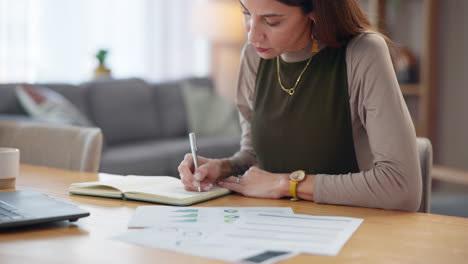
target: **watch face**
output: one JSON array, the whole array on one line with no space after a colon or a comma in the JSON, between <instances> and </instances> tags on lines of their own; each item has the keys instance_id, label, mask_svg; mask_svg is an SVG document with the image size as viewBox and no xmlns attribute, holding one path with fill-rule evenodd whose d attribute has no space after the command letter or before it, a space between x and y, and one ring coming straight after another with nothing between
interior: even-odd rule
<instances>
[{"instance_id":1,"label":"watch face","mask_svg":"<svg viewBox=\"0 0 468 264\"><path fill-rule=\"evenodd\" d=\"M293 172L290 176L290 180L297 181L302 181L305 177L305 172L301 170L300 170Z\"/></svg>"}]
</instances>

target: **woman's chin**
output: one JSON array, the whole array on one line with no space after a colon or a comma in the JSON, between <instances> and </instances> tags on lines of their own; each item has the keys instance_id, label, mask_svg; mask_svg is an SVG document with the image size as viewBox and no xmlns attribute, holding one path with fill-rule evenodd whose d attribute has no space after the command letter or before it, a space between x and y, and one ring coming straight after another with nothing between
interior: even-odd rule
<instances>
[{"instance_id":1,"label":"woman's chin","mask_svg":"<svg viewBox=\"0 0 468 264\"><path fill-rule=\"evenodd\" d=\"M258 52L257 50L257 54L263 59L272 59L276 57L277 55L275 53L271 52Z\"/></svg>"}]
</instances>

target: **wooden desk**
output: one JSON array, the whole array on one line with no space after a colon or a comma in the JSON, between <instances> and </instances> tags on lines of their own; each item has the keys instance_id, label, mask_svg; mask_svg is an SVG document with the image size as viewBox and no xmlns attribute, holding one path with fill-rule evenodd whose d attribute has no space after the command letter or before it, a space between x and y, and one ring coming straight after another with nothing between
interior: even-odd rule
<instances>
[{"instance_id":1,"label":"wooden desk","mask_svg":"<svg viewBox=\"0 0 468 264\"><path fill-rule=\"evenodd\" d=\"M0 233L0 260L1 264L12 263L69 263L209 263L220 263L220 261L186 255L159 249L142 247L109 239L126 231L128 222L136 207L148 203L72 195L67 194L68 185L74 182L93 181L98 180L98 174L74 172L26 165L22 165L16 188L33 190L45 193L55 198L76 204L91 212L91 216L74 223L62 222L35 227L20 228ZM292 202L288 200L276 200L245 198L238 195L230 195L218 199L202 203L195 206L265 206L292 207L295 213L318 215L358 217L366 219L337 256L331 257L308 255L301 255L280 263L468 263L468 219L437 215L340 206L322 205L304 201Z\"/></svg>"}]
</instances>

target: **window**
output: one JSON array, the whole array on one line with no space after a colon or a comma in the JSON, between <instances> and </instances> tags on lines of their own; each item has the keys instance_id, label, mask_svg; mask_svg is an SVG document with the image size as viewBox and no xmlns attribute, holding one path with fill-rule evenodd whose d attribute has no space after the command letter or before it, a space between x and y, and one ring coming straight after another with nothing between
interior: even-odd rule
<instances>
[{"instance_id":1,"label":"window","mask_svg":"<svg viewBox=\"0 0 468 264\"><path fill-rule=\"evenodd\" d=\"M77 83L90 80L97 63L95 56L98 50L104 48L109 50L107 65L111 70L114 78L124 78L137 77L152 81L157 81L192 76L205 76L209 74L210 60L209 43L191 33L190 23L191 17L190 12L194 1L180 0L84 0L77 1L69 0L0 0L0 82L71 82Z\"/></svg>"}]
</instances>

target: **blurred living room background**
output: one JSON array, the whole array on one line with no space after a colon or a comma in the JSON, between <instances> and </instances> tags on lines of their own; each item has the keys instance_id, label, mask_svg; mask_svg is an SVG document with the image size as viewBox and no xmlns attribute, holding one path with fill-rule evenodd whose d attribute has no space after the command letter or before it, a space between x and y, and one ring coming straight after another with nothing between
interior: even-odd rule
<instances>
[{"instance_id":1,"label":"blurred living room background","mask_svg":"<svg viewBox=\"0 0 468 264\"><path fill-rule=\"evenodd\" d=\"M163 173L150 166L155 154L163 160L157 166L174 167L186 151L185 143L167 141L173 136L184 138L187 131L213 127L208 131L200 131L206 135L206 155L217 156L232 154L238 146L239 130L227 123L237 122L234 107L234 97L241 50L246 40L242 25L242 16L238 0L0 0L0 118L14 118L28 114L16 97L15 84L32 84L51 88L72 102L92 124L103 129L105 141L102 169L122 173L137 173L137 168L148 168L140 173ZM389 36L399 47L395 67L402 91L411 113L418 135L431 139L434 152L432 212L451 215L468 217L468 74L467 28L468 0L360 0L373 24ZM164 159L164 154L178 147L171 162ZM132 109L138 118L151 120L142 124L135 120ZM164 138L163 142L147 144L155 138ZM119 167L129 159L133 166ZM196 126L201 120L205 120L202 128ZM155 148L162 148L161 153L153 153ZM133 108L121 113L123 106ZM215 135L219 140L207 139ZM137 131L128 127L140 127Z\"/></svg>"}]
</instances>

